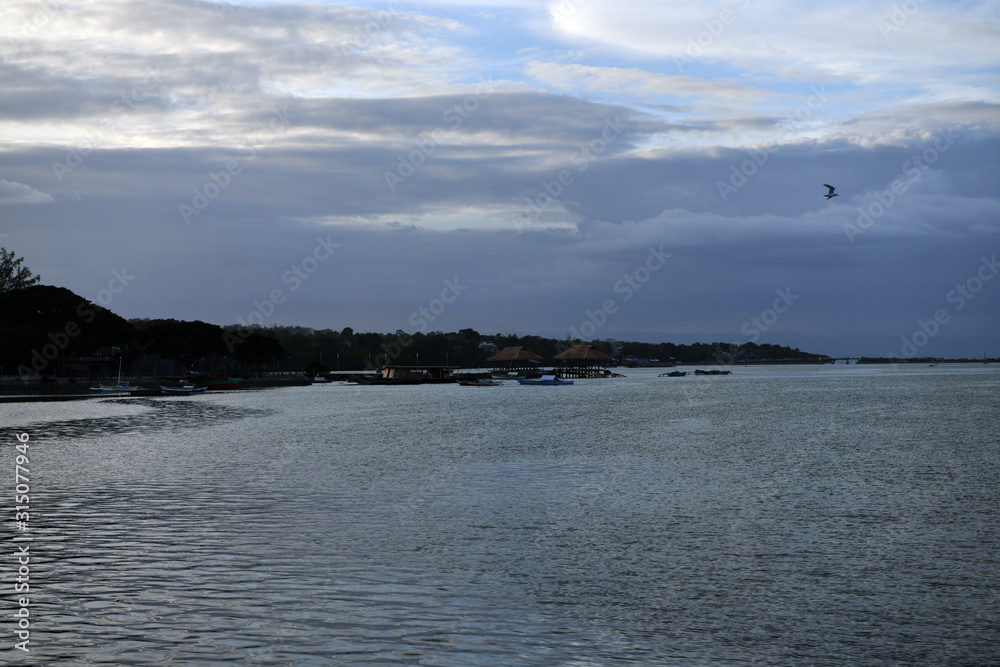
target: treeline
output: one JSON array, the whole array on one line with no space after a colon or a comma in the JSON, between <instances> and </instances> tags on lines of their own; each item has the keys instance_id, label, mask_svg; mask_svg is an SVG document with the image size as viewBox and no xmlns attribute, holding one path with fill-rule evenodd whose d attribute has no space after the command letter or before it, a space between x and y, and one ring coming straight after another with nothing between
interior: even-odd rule
<instances>
[{"instance_id":1,"label":"treeline","mask_svg":"<svg viewBox=\"0 0 1000 667\"><path fill-rule=\"evenodd\" d=\"M485 367L489 356L507 346L522 346L542 356L541 365L551 365L553 357L576 343L590 343L622 364L654 360L679 363L732 363L778 361L823 361L826 357L780 346L748 344L740 346L723 343L685 345L624 342L610 339L589 341L498 334L486 335L469 328L454 332L406 333L359 333L348 327L339 331L283 326L245 328L169 319L134 319L129 321L63 288L36 285L0 294L0 364L3 374L83 376L109 372L109 365L120 359L137 375L167 374L192 370L209 371L219 367L245 375L277 370L309 373L370 370L389 364L416 365L447 365L469 368Z\"/></svg>"},{"instance_id":2,"label":"treeline","mask_svg":"<svg viewBox=\"0 0 1000 667\"><path fill-rule=\"evenodd\" d=\"M540 355L542 365L553 365L553 357L575 344L590 344L614 358L616 364L643 363L652 361L682 363L758 363L772 361L822 362L828 359L825 355L813 354L782 346L750 343L741 346L725 343L682 345L659 343L624 342L610 339L588 341L498 334L488 335L469 328L453 332L408 333L400 330L394 333L359 333L348 327L341 330L317 330L301 327L272 326L254 331L276 339L284 350L289 368L302 368L309 373L368 370L391 364L410 365L447 365L468 368L489 367L488 358L505 347L521 346Z\"/></svg>"}]
</instances>

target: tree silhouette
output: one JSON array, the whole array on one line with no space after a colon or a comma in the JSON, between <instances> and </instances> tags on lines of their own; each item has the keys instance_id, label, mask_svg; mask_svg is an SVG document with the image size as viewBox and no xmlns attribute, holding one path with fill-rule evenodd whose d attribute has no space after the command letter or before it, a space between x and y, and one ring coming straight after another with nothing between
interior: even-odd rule
<instances>
[{"instance_id":1,"label":"tree silhouette","mask_svg":"<svg viewBox=\"0 0 1000 667\"><path fill-rule=\"evenodd\" d=\"M223 327L199 321L180 321L169 319L155 321L141 330L141 336L144 341L146 350L179 360L187 369L193 369L201 359L215 355L222 356L227 352L223 340Z\"/></svg>"},{"instance_id":2,"label":"tree silhouette","mask_svg":"<svg viewBox=\"0 0 1000 667\"><path fill-rule=\"evenodd\" d=\"M26 267L22 266L24 259L16 257L14 253L0 246L0 293L21 289L34 285L40 281L40 276L34 274Z\"/></svg>"}]
</instances>

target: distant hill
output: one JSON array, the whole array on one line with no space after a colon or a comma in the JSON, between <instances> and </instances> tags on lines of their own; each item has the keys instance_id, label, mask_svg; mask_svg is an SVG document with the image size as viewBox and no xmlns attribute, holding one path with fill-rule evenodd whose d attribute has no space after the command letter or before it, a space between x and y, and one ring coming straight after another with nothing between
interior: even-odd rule
<instances>
[{"instance_id":1,"label":"distant hill","mask_svg":"<svg viewBox=\"0 0 1000 667\"><path fill-rule=\"evenodd\" d=\"M123 349L133 344L135 330L126 320L106 309L94 304L65 288L43 285L36 285L0 294L0 361L5 373L51 373L54 361L62 356L92 354L103 349L119 348Z\"/></svg>"}]
</instances>

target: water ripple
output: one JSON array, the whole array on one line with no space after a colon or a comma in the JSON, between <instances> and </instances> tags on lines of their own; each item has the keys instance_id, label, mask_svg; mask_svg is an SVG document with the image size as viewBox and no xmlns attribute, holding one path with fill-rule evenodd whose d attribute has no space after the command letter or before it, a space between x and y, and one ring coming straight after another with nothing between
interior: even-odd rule
<instances>
[{"instance_id":1,"label":"water ripple","mask_svg":"<svg viewBox=\"0 0 1000 667\"><path fill-rule=\"evenodd\" d=\"M23 664L477 665L758 664L991 664L1000 660L1000 555L1000 445L995 430L997 375L874 375L866 368L863 375L768 371L749 383L736 376L688 390L653 376L614 384L582 383L556 393L504 387L490 393L449 387L384 388L312 388L206 395L201 400L135 399L104 401L91 418L75 408L40 419L10 412L32 432L32 654L3 649L3 660Z\"/></svg>"}]
</instances>

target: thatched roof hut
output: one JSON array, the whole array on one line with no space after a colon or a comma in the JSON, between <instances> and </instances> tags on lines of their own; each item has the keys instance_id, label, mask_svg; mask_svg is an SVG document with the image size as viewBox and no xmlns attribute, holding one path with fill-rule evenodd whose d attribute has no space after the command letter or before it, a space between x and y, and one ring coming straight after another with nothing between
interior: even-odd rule
<instances>
[{"instance_id":1,"label":"thatched roof hut","mask_svg":"<svg viewBox=\"0 0 1000 667\"><path fill-rule=\"evenodd\" d=\"M590 345L575 345L554 357L559 364L559 374L564 377L596 377L609 375L606 369L612 357Z\"/></svg>"},{"instance_id":2,"label":"thatched roof hut","mask_svg":"<svg viewBox=\"0 0 1000 667\"><path fill-rule=\"evenodd\" d=\"M539 355L526 349L522 346L506 347L498 353L488 358L487 361L491 364L493 369L498 372L502 371L505 372L535 370L542 357Z\"/></svg>"}]
</instances>

